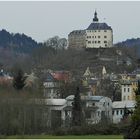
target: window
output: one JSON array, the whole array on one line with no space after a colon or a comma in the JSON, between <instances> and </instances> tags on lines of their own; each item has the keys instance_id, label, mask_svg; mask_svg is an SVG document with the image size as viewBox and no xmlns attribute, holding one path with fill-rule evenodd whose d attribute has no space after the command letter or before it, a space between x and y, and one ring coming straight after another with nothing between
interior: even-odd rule
<instances>
[{"instance_id":1,"label":"window","mask_svg":"<svg viewBox=\"0 0 140 140\"><path fill-rule=\"evenodd\" d=\"M88 44L92 43L90 42L92 41L88 41Z\"/></svg>"},{"instance_id":2,"label":"window","mask_svg":"<svg viewBox=\"0 0 140 140\"><path fill-rule=\"evenodd\" d=\"M96 44L96 40L94 43Z\"/></svg>"},{"instance_id":3,"label":"window","mask_svg":"<svg viewBox=\"0 0 140 140\"><path fill-rule=\"evenodd\" d=\"M100 111L98 111L98 116L100 116Z\"/></svg>"},{"instance_id":4,"label":"window","mask_svg":"<svg viewBox=\"0 0 140 140\"><path fill-rule=\"evenodd\" d=\"M107 38L107 36L104 36L104 38Z\"/></svg>"},{"instance_id":5,"label":"window","mask_svg":"<svg viewBox=\"0 0 140 140\"><path fill-rule=\"evenodd\" d=\"M97 31L100 32L100 30Z\"/></svg>"},{"instance_id":6,"label":"window","mask_svg":"<svg viewBox=\"0 0 140 140\"><path fill-rule=\"evenodd\" d=\"M100 41L97 42L100 43Z\"/></svg>"},{"instance_id":7,"label":"window","mask_svg":"<svg viewBox=\"0 0 140 140\"><path fill-rule=\"evenodd\" d=\"M95 37L96 39L96 36Z\"/></svg>"},{"instance_id":8,"label":"window","mask_svg":"<svg viewBox=\"0 0 140 140\"><path fill-rule=\"evenodd\" d=\"M107 30L104 30L104 32L107 32Z\"/></svg>"},{"instance_id":9,"label":"window","mask_svg":"<svg viewBox=\"0 0 140 140\"><path fill-rule=\"evenodd\" d=\"M126 92L126 88L124 88L124 92Z\"/></svg>"},{"instance_id":10,"label":"window","mask_svg":"<svg viewBox=\"0 0 140 140\"><path fill-rule=\"evenodd\" d=\"M109 107L109 102L108 105Z\"/></svg>"},{"instance_id":11,"label":"window","mask_svg":"<svg viewBox=\"0 0 140 140\"><path fill-rule=\"evenodd\" d=\"M96 30L95 31L96 33Z\"/></svg>"},{"instance_id":12,"label":"window","mask_svg":"<svg viewBox=\"0 0 140 140\"><path fill-rule=\"evenodd\" d=\"M112 112L112 115L114 115L114 109Z\"/></svg>"},{"instance_id":13,"label":"window","mask_svg":"<svg viewBox=\"0 0 140 140\"><path fill-rule=\"evenodd\" d=\"M105 47L107 47L107 44L105 44Z\"/></svg>"},{"instance_id":14,"label":"window","mask_svg":"<svg viewBox=\"0 0 140 140\"><path fill-rule=\"evenodd\" d=\"M95 106L95 103L92 103L93 106Z\"/></svg>"},{"instance_id":15,"label":"window","mask_svg":"<svg viewBox=\"0 0 140 140\"><path fill-rule=\"evenodd\" d=\"M129 87L128 89L128 93L130 91Z\"/></svg>"},{"instance_id":16,"label":"window","mask_svg":"<svg viewBox=\"0 0 140 140\"><path fill-rule=\"evenodd\" d=\"M91 42L94 43L94 41Z\"/></svg>"},{"instance_id":17,"label":"window","mask_svg":"<svg viewBox=\"0 0 140 140\"><path fill-rule=\"evenodd\" d=\"M124 95L123 100L126 100L126 96L125 97Z\"/></svg>"},{"instance_id":18,"label":"window","mask_svg":"<svg viewBox=\"0 0 140 140\"><path fill-rule=\"evenodd\" d=\"M91 37L94 38L94 36Z\"/></svg>"},{"instance_id":19,"label":"window","mask_svg":"<svg viewBox=\"0 0 140 140\"><path fill-rule=\"evenodd\" d=\"M104 41L104 43L107 43L107 41Z\"/></svg>"},{"instance_id":20,"label":"window","mask_svg":"<svg viewBox=\"0 0 140 140\"><path fill-rule=\"evenodd\" d=\"M97 37L100 38L100 36Z\"/></svg>"},{"instance_id":21,"label":"window","mask_svg":"<svg viewBox=\"0 0 140 140\"><path fill-rule=\"evenodd\" d=\"M118 109L116 112L117 116L119 113Z\"/></svg>"},{"instance_id":22,"label":"window","mask_svg":"<svg viewBox=\"0 0 140 140\"><path fill-rule=\"evenodd\" d=\"M74 103L72 101L71 103L72 107Z\"/></svg>"},{"instance_id":23,"label":"window","mask_svg":"<svg viewBox=\"0 0 140 140\"><path fill-rule=\"evenodd\" d=\"M120 114L122 115L122 110L120 110Z\"/></svg>"}]
</instances>

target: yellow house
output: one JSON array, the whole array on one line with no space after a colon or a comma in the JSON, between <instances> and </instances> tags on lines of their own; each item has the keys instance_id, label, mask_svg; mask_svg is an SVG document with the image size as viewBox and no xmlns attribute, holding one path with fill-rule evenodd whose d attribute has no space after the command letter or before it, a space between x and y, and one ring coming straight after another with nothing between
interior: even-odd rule
<instances>
[{"instance_id":1,"label":"yellow house","mask_svg":"<svg viewBox=\"0 0 140 140\"><path fill-rule=\"evenodd\" d=\"M121 76L123 77L122 78L120 82L121 84L121 99L122 101L126 101L130 100L128 101L133 100L131 101L135 100L135 91L137 87L137 82L138 82L135 75L129 74L130 75L125 74Z\"/></svg>"}]
</instances>

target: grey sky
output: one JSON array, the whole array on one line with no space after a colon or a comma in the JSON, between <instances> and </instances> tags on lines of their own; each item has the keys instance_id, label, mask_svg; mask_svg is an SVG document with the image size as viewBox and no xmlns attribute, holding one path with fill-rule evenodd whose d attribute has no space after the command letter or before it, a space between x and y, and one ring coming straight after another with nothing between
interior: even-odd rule
<instances>
[{"instance_id":1,"label":"grey sky","mask_svg":"<svg viewBox=\"0 0 140 140\"><path fill-rule=\"evenodd\" d=\"M65 1L59 2L61 1L56 1L48 2L50 1L36 2L26 2L28 1L20 2L4 2L0 1L0 30L5 29L9 31L14 33L18 32L20 33L24 33L30 36L38 42L43 41L52 36L57 35L61 37L67 37L68 33L76 29L84 29L88 27L92 20L94 14L94 10L97 9L98 16L100 22L105 22L110 25L113 29L114 38L114 42L125 40L125 39L134 37L135 38L140 37L140 1L134 2L130 1L128 2L124 2L120 1L116 2L112 1L107 2L107 1L100 2L92 1L87 2L85 1L78 2L72 1L71 2Z\"/></svg>"}]
</instances>

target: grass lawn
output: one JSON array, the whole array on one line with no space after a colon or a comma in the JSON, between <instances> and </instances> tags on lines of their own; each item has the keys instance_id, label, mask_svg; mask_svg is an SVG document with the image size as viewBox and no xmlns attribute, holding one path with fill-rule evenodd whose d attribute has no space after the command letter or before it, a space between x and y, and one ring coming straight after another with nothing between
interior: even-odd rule
<instances>
[{"instance_id":1,"label":"grass lawn","mask_svg":"<svg viewBox=\"0 0 140 140\"><path fill-rule=\"evenodd\" d=\"M14 136L0 136L0 138L13 139L123 139L123 136L121 135L83 135L79 136L81 135L78 136L74 135L60 136L45 135L26 135L22 136L20 135L16 135Z\"/></svg>"}]
</instances>

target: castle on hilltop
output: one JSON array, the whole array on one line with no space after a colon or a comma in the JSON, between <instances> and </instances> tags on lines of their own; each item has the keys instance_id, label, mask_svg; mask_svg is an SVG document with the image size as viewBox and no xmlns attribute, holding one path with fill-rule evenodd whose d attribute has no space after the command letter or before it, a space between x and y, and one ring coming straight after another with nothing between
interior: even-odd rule
<instances>
[{"instance_id":1,"label":"castle on hilltop","mask_svg":"<svg viewBox=\"0 0 140 140\"><path fill-rule=\"evenodd\" d=\"M111 27L112 26L108 26L106 23L100 23L98 17L97 18L97 13L95 10L93 21L88 27L87 29L83 30L75 30L69 33L68 38L68 44L69 42L68 47L70 48L74 48L78 49L85 48L87 49L92 48L109 48L113 46L113 31Z\"/></svg>"}]
</instances>

